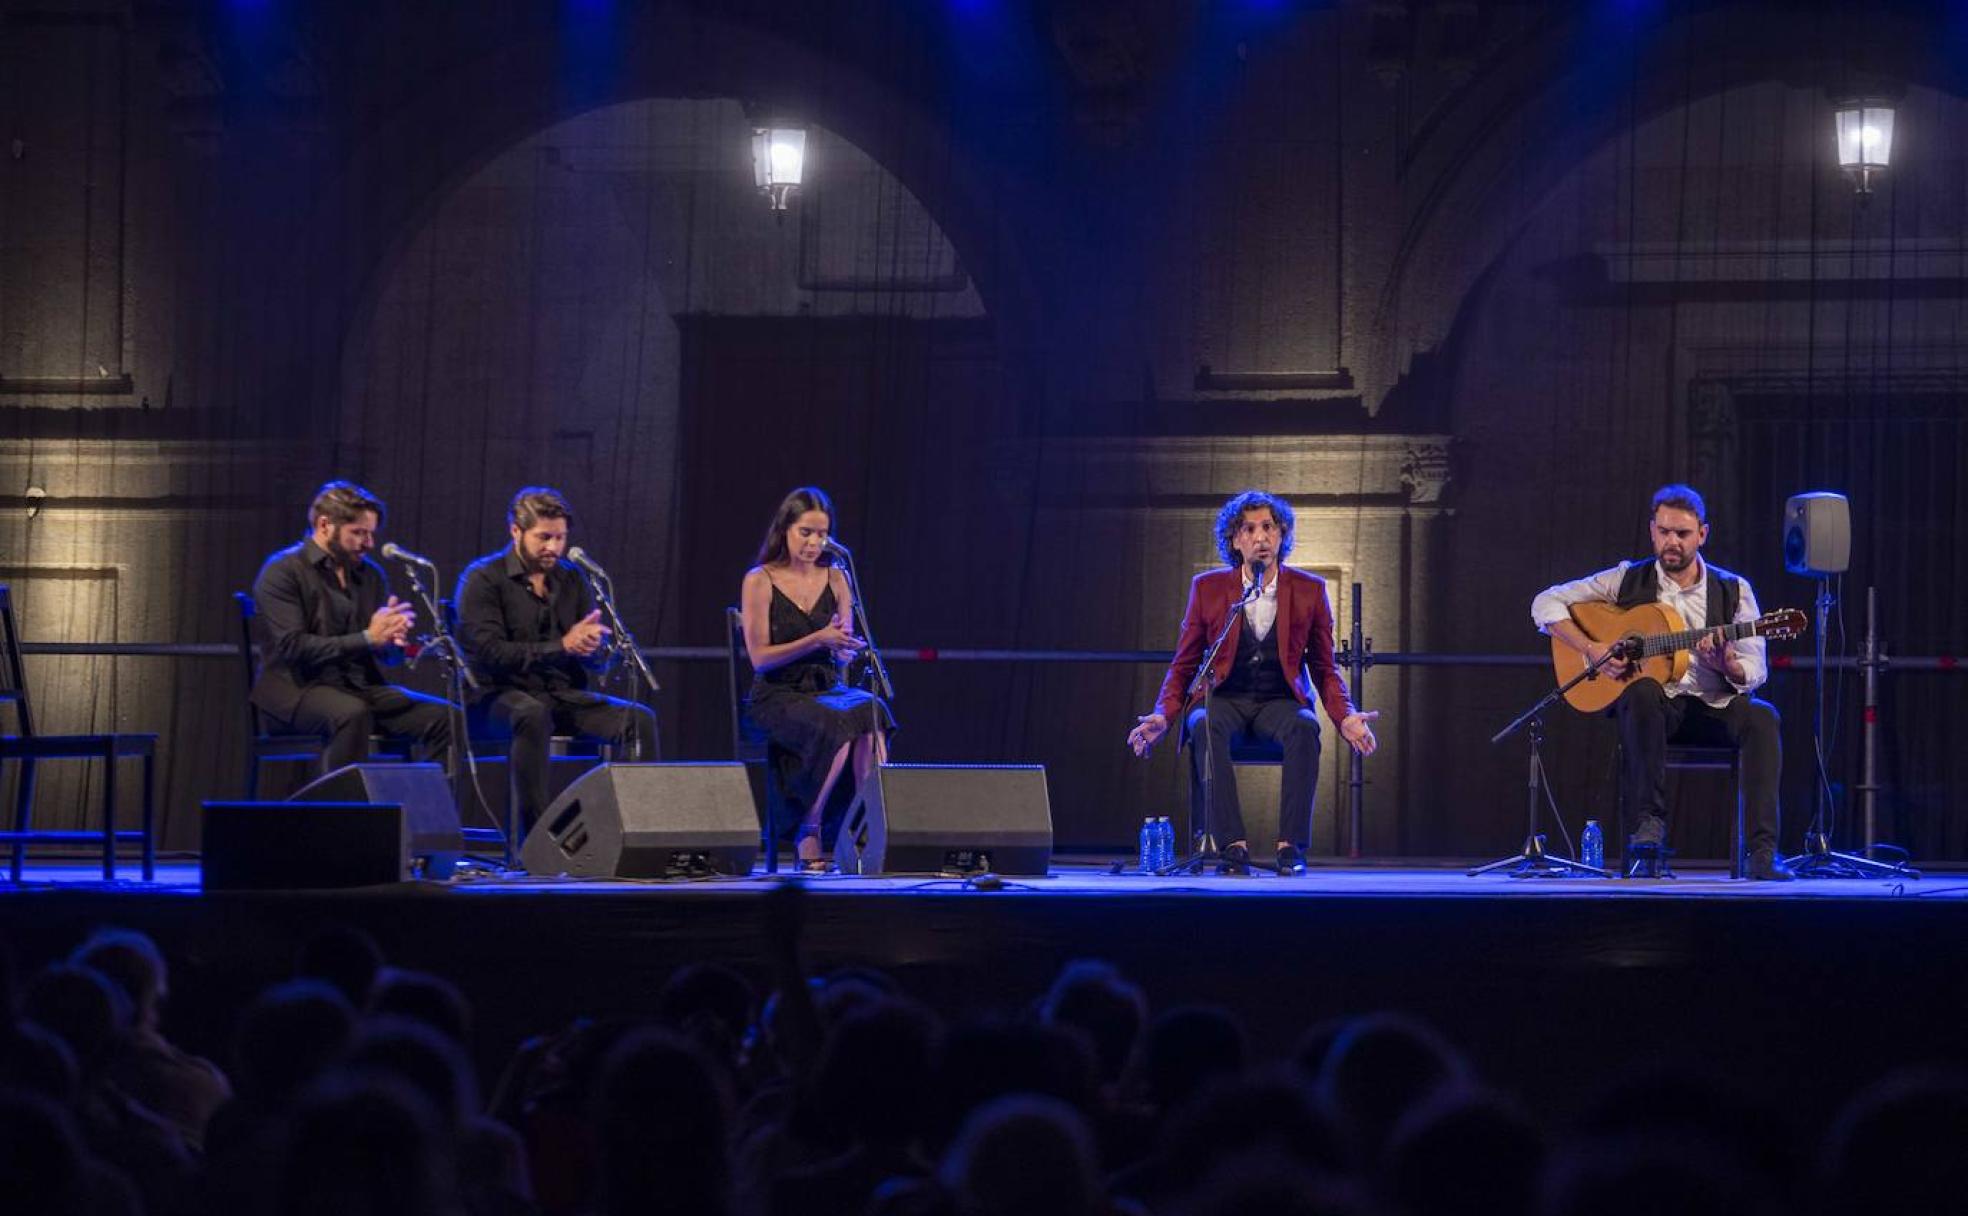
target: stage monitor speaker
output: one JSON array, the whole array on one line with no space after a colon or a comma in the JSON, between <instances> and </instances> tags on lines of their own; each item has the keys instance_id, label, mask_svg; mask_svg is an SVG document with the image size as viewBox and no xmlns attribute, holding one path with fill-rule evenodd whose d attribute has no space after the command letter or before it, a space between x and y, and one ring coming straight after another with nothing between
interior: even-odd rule
<instances>
[{"instance_id":1,"label":"stage monitor speaker","mask_svg":"<svg viewBox=\"0 0 1968 1216\"><path fill-rule=\"evenodd\" d=\"M663 878L715 873L741 876L750 874L760 843L759 822L744 764L736 762L703 763L627 763L598 765L573 783L548 808L523 843L522 864L532 876Z\"/></svg>"},{"instance_id":2,"label":"stage monitor speaker","mask_svg":"<svg viewBox=\"0 0 1968 1216\"><path fill-rule=\"evenodd\" d=\"M1045 770L1039 765L893 765L880 765L847 811L836 843L835 857L842 873L869 875L892 873L969 873L992 871L1000 874L1041 875L1048 873L1053 839Z\"/></svg>"},{"instance_id":3,"label":"stage monitor speaker","mask_svg":"<svg viewBox=\"0 0 1968 1216\"><path fill-rule=\"evenodd\" d=\"M208 890L325 889L390 884L407 878L409 858L402 805L397 804L314 802L206 802L201 806L201 884Z\"/></svg>"},{"instance_id":4,"label":"stage monitor speaker","mask_svg":"<svg viewBox=\"0 0 1968 1216\"><path fill-rule=\"evenodd\" d=\"M424 860L426 877L449 878L465 845L449 777L439 764L390 762L350 764L320 777L295 793L290 801L311 802L390 804L402 806L406 856Z\"/></svg>"},{"instance_id":5,"label":"stage monitor speaker","mask_svg":"<svg viewBox=\"0 0 1968 1216\"><path fill-rule=\"evenodd\" d=\"M1785 566L1788 572L1809 575L1840 574L1849 568L1851 540L1850 502L1844 495L1828 492L1811 492L1790 497L1785 506L1783 542Z\"/></svg>"}]
</instances>

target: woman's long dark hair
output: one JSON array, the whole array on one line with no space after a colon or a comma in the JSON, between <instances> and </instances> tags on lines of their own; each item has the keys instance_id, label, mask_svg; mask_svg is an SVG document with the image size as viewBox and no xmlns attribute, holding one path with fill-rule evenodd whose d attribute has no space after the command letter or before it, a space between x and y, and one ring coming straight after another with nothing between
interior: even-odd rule
<instances>
[{"instance_id":1,"label":"woman's long dark hair","mask_svg":"<svg viewBox=\"0 0 1968 1216\"><path fill-rule=\"evenodd\" d=\"M786 562L790 558L785 535L801 515L809 511L820 511L828 517L830 528L834 518L834 508L827 494L817 487L806 486L793 489L782 501L774 512L756 559L756 564L763 566ZM823 554L821 565L830 564L829 559Z\"/></svg>"}]
</instances>

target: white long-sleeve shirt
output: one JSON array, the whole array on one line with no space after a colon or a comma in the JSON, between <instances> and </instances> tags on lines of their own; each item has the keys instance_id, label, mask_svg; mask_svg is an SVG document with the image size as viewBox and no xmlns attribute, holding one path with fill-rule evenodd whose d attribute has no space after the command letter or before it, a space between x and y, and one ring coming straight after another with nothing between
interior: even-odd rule
<instances>
[{"instance_id":1,"label":"white long-sleeve shirt","mask_svg":"<svg viewBox=\"0 0 1968 1216\"><path fill-rule=\"evenodd\" d=\"M1279 576L1274 568L1267 572L1266 583L1260 595L1246 603L1243 610L1253 638L1260 643L1275 625ZM1248 567L1244 567L1242 580L1243 594L1248 597L1252 585Z\"/></svg>"},{"instance_id":2,"label":"white long-sleeve shirt","mask_svg":"<svg viewBox=\"0 0 1968 1216\"><path fill-rule=\"evenodd\" d=\"M1695 695L1712 707L1720 707L1737 695L1751 693L1767 680L1766 640L1748 637L1731 643L1745 673L1740 685L1708 667L1692 655L1684 677L1664 686L1668 696ZM1580 602L1616 602L1625 573L1633 563L1626 561L1588 577L1551 586L1534 597L1530 614L1539 631L1548 634L1555 623L1569 619L1569 606ZM1659 573L1659 602L1675 609L1688 629L1700 628L1706 623L1708 566L1697 556L1699 575L1685 590L1663 571ZM1738 578L1741 594L1732 623L1752 621L1761 615L1748 580Z\"/></svg>"}]
</instances>

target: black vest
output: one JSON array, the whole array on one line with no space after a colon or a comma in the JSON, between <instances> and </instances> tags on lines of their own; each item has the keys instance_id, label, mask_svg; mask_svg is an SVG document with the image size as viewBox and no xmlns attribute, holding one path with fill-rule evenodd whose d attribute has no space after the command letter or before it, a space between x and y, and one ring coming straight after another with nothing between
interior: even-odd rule
<instances>
[{"instance_id":1,"label":"black vest","mask_svg":"<svg viewBox=\"0 0 1968 1216\"><path fill-rule=\"evenodd\" d=\"M1215 692L1261 699L1276 699L1293 695L1281 664L1278 639L1283 621L1281 616L1262 640L1251 645L1251 624L1247 613L1241 627L1243 632L1235 662Z\"/></svg>"},{"instance_id":2,"label":"black vest","mask_svg":"<svg viewBox=\"0 0 1968 1216\"><path fill-rule=\"evenodd\" d=\"M1689 628L1704 627L1709 628L1733 623L1741 600L1741 584L1738 577L1708 562L1706 568L1706 621L1699 623L1683 622ZM1615 605L1623 609L1659 601L1660 581L1657 558L1634 561L1624 573Z\"/></svg>"}]
</instances>

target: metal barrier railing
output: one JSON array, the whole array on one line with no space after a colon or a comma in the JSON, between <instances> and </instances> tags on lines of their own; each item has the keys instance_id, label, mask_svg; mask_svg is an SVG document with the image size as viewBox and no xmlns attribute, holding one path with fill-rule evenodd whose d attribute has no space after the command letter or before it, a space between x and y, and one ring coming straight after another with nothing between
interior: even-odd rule
<instances>
[{"instance_id":1,"label":"metal barrier railing","mask_svg":"<svg viewBox=\"0 0 1968 1216\"><path fill-rule=\"evenodd\" d=\"M1542 654L1375 652L1362 627L1361 584L1351 584L1351 635L1335 652L1336 664L1346 670L1356 703L1363 704L1367 671L1375 667L1469 667L1548 668L1551 659ZM1116 663L1167 666L1173 653L1155 650L1063 650L971 648L892 648L884 648L883 657L891 663ZM1866 656L1826 658L1826 670L1857 670L1868 676L1865 710L1866 776L1861 785L1867 850L1874 843L1875 799L1879 787L1873 777L1876 720L1876 676L1889 671L1958 672L1965 668L1961 655L1890 656L1879 652ZM238 660L241 651L237 643L31 642L20 646L25 655L177 658ZM1364 819L1365 775L1363 758L1349 751L1347 787L1348 856L1358 859ZM661 646L641 648L649 661L702 662L727 660L728 650L714 646ZM1768 665L1775 671L1811 671L1817 669L1816 657L1772 656Z\"/></svg>"},{"instance_id":2,"label":"metal barrier railing","mask_svg":"<svg viewBox=\"0 0 1968 1216\"><path fill-rule=\"evenodd\" d=\"M1051 650L964 648L888 649L882 652L887 662L1019 662L1168 664L1172 652L1149 650ZM20 648L25 655L239 659L240 649L237 643L203 643L25 642ZM1366 666L1469 667L1548 667L1551 661L1547 655L1405 652L1372 652ZM1968 656L1893 656L1882 660L1888 669L1948 671L1968 670ZM728 652L722 647L650 646L641 651L651 661L724 661ZM1816 664L1811 657L1773 656L1769 665L1776 670L1811 670ZM1856 657L1828 658L1826 669L1859 669L1864 663ZM1338 666L1352 666L1351 648L1342 644L1335 653Z\"/></svg>"}]
</instances>

